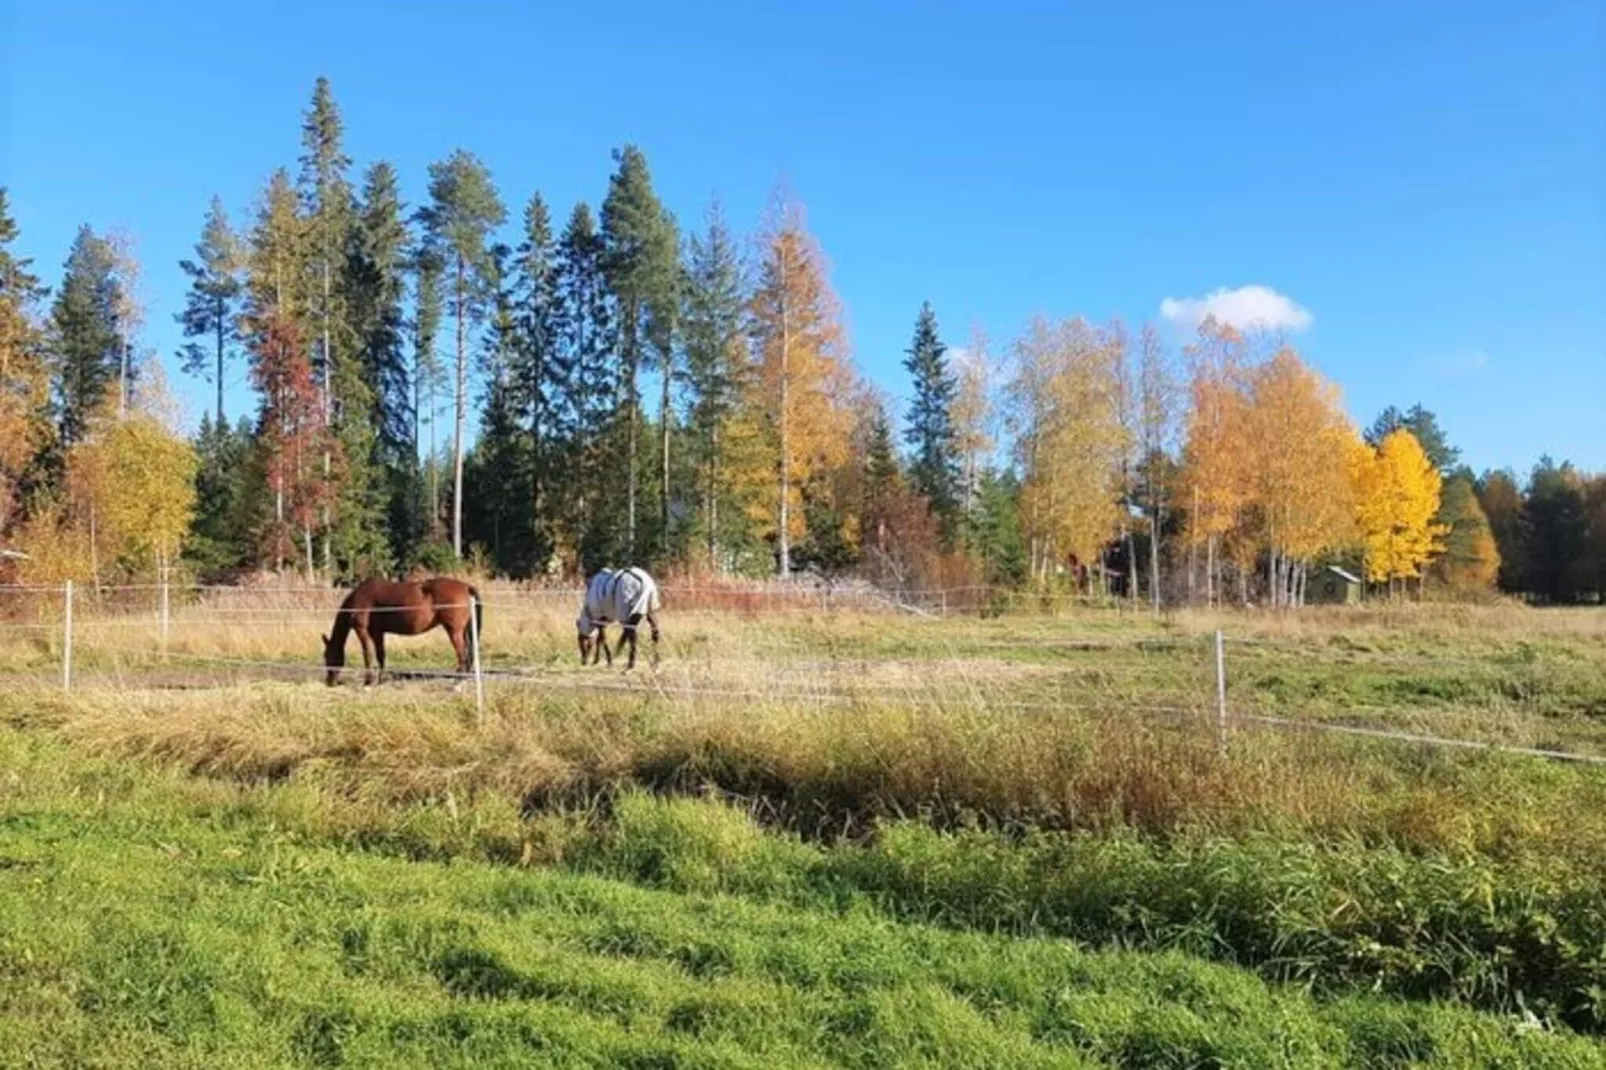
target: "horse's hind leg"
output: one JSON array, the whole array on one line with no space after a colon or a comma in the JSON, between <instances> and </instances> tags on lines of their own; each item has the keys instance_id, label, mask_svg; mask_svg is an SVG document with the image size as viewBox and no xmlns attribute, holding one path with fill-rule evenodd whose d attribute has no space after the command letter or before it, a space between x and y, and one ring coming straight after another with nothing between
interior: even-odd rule
<instances>
[{"instance_id":1,"label":"horse's hind leg","mask_svg":"<svg viewBox=\"0 0 1606 1070\"><path fill-rule=\"evenodd\" d=\"M377 632L372 636L378 671L377 678L381 683L385 680L386 656L383 632Z\"/></svg>"},{"instance_id":2,"label":"horse's hind leg","mask_svg":"<svg viewBox=\"0 0 1606 1070\"><path fill-rule=\"evenodd\" d=\"M372 668L372 643L370 635L367 629L359 626L357 633L363 656L365 670L364 675L364 686L373 685L374 679Z\"/></svg>"},{"instance_id":3,"label":"horse's hind leg","mask_svg":"<svg viewBox=\"0 0 1606 1070\"><path fill-rule=\"evenodd\" d=\"M465 675L470 669L468 645L465 640L463 629L448 626L447 631L456 655L457 663L456 673Z\"/></svg>"}]
</instances>

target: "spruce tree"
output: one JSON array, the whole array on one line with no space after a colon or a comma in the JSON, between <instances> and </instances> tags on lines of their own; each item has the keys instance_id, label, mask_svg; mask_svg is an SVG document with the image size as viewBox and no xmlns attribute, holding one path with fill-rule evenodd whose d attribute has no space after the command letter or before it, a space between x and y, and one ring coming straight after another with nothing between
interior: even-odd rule
<instances>
[{"instance_id":1,"label":"spruce tree","mask_svg":"<svg viewBox=\"0 0 1606 1070\"><path fill-rule=\"evenodd\" d=\"M519 340L511 290L507 284L511 251L500 243L489 250L487 280L490 293L491 319L481 348L481 364L486 388L479 435L469 465L469 477L464 481L473 491L464 505L471 540L488 552L496 572L524 577L530 573L531 496L528 490L529 468L511 373Z\"/></svg>"},{"instance_id":2,"label":"spruce tree","mask_svg":"<svg viewBox=\"0 0 1606 1070\"><path fill-rule=\"evenodd\" d=\"M617 562L624 509L611 510L617 485L610 481L605 448L620 420L617 366L613 360L616 326L604 266L604 245L586 203L576 204L559 242L555 279L557 339L548 373L557 393L550 408L555 442L561 443L571 500L565 505L581 571Z\"/></svg>"},{"instance_id":3,"label":"spruce tree","mask_svg":"<svg viewBox=\"0 0 1606 1070\"><path fill-rule=\"evenodd\" d=\"M183 371L216 382L216 425L227 430L225 411L225 385L227 364L239 339L238 320L240 298L242 293L240 251L220 197L214 196L193 258L180 261L181 270L191 279L184 310L175 316L186 338L208 340L210 347L191 340L178 351Z\"/></svg>"},{"instance_id":4,"label":"spruce tree","mask_svg":"<svg viewBox=\"0 0 1606 1070\"><path fill-rule=\"evenodd\" d=\"M251 476L252 437L249 422L243 420L237 428L203 416L194 444L197 459L195 508L183 554L205 582L220 581L249 563L252 550L248 482Z\"/></svg>"},{"instance_id":5,"label":"spruce tree","mask_svg":"<svg viewBox=\"0 0 1606 1070\"><path fill-rule=\"evenodd\" d=\"M562 481L563 472L552 463L560 454L555 445L554 407L566 385L557 377L559 363L554 356L562 326L556 294L557 278L556 254L547 207L539 193L533 195L524 212L522 239L516 251L512 303L516 330L510 369L510 398L521 414L525 437L530 479L530 538L531 568L538 572L545 568L553 548L553 526L547 487Z\"/></svg>"},{"instance_id":6,"label":"spruce tree","mask_svg":"<svg viewBox=\"0 0 1606 1070\"><path fill-rule=\"evenodd\" d=\"M360 514L341 519L339 537L349 553L368 553L376 535L365 529L373 520L363 485L369 478L368 464L371 429L360 428L341 414L366 415L371 393L352 361L349 332L344 322L345 304L342 270L352 215L352 193L347 173L352 162L343 149L343 124L326 78L320 76L315 83L313 99L303 119L301 169L298 184L306 225L311 323L317 341L313 370L320 379L323 424L345 448L346 471L338 476L332 466L332 454L326 451L320 460L326 487L322 515L324 568L333 568L333 537L329 501Z\"/></svg>"},{"instance_id":7,"label":"spruce tree","mask_svg":"<svg viewBox=\"0 0 1606 1070\"><path fill-rule=\"evenodd\" d=\"M433 249L445 264L451 311L456 322L453 453L452 550L461 560L463 549L462 521L464 442L469 390L467 337L470 326L483 319L490 266L487 242L490 233L504 222L506 213L492 182L489 170L471 153L459 149L447 159L430 165L430 203L418 214Z\"/></svg>"},{"instance_id":8,"label":"spruce tree","mask_svg":"<svg viewBox=\"0 0 1606 1070\"><path fill-rule=\"evenodd\" d=\"M54 399L62 447L69 447L82 439L90 419L116 379L123 364L122 341L118 331L117 310L121 297L111 248L86 225L79 228L68 258L51 314Z\"/></svg>"},{"instance_id":9,"label":"spruce tree","mask_svg":"<svg viewBox=\"0 0 1606 1070\"><path fill-rule=\"evenodd\" d=\"M690 396L688 417L703 508L703 529L711 568L719 558L719 529L718 505L722 495L722 432L738 404L747 362L745 351L745 309L747 300L742 263L717 201L709 210L706 233L690 237L683 293L682 330L686 384Z\"/></svg>"},{"instance_id":10,"label":"spruce tree","mask_svg":"<svg viewBox=\"0 0 1606 1070\"><path fill-rule=\"evenodd\" d=\"M601 213L607 279L618 307L618 392L625 439L623 456L618 460L626 481L625 547L633 555L638 549L638 480L637 461L640 424L639 372L645 363L654 362L662 378L661 435L661 538L667 537L669 458L669 401L674 372L673 342L676 313L677 244L674 223L654 192L644 155L633 144L613 153L616 166Z\"/></svg>"},{"instance_id":11,"label":"spruce tree","mask_svg":"<svg viewBox=\"0 0 1606 1070\"><path fill-rule=\"evenodd\" d=\"M892 436L890 422L884 409L878 401L871 414L864 456L864 482L862 512L862 540L866 548L874 547L877 551L886 551L889 534L888 521L900 488L900 471Z\"/></svg>"},{"instance_id":12,"label":"spruce tree","mask_svg":"<svg viewBox=\"0 0 1606 1070\"><path fill-rule=\"evenodd\" d=\"M947 364L946 347L940 340L933 310L928 301L921 308L904 366L912 378L913 392L904 439L913 451L909 473L915 489L926 498L942 525L945 539L952 539L959 503L959 463L956 434L951 413L958 382Z\"/></svg>"},{"instance_id":13,"label":"spruce tree","mask_svg":"<svg viewBox=\"0 0 1606 1070\"><path fill-rule=\"evenodd\" d=\"M341 437L348 457L367 442L370 453L367 476L350 469L343 511L354 505L361 514L359 527L373 526L388 545L385 559L402 549L410 549L416 453L412 413L413 393L405 341L406 323L404 307L410 240L393 167L381 160L368 170L348 247L343 286L347 296L347 316L354 339L355 359L346 363L360 381L343 394ZM366 409L356 409L352 403L366 396ZM359 430L348 425L359 418L365 425ZM370 536L367 540L376 549L379 540Z\"/></svg>"}]
</instances>

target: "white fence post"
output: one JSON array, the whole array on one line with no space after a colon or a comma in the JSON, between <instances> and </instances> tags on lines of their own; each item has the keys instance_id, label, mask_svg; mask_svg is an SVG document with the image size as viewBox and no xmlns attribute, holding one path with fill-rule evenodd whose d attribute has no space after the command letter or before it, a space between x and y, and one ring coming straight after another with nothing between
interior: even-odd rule
<instances>
[{"instance_id":1,"label":"white fence post","mask_svg":"<svg viewBox=\"0 0 1606 1070\"><path fill-rule=\"evenodd\" d=\"M484 698L483 678L481 664L480 640L478 623L480 603L476 596L471 596L469 606L471 611L469 623L472 655L472 663L476 695L476 711L478 716L483 716Z\"/></svg>"},{"instance_id":2,"label":"white fence post","mask_svg":"<svg viewBox=\"0 0 1606 1070\"><path fill-rule=\"evenodd\" d=\"M1226 682L1224 652L1224 636L1222 630L1217 629L1215 633L1215 658L1217 693L1217 737L1218 749L1225 755L1227 744L1227 719Z\"/></svg>"},{"instance_id":3,"label":"white fence post","mask_svg":"<svg viewBox=\"0 0 1606 1070\"><path fill-rule=\"evenodd\" d=\"M64 595L63 666L62 671L63 687L64 691L70 691L72 672L73 620L74 584L70 579L65 582Z\"/></svg>"}]
</instances>

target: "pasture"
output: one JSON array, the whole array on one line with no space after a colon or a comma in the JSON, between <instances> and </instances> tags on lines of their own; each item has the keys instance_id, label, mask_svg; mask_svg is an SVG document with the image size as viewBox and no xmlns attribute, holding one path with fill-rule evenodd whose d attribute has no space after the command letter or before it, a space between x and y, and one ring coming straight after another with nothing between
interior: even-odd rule
<instances>
[{"instance_id":1,"label":"pasture","mask_svg":"<svg viewBox=\"0 0 1606 1070\"><path fill-rule=\"evenodd\" d=\"M1140 611L955 598L903 612L858 596L665 590L663 664L630 672L578 667L572 594L486 586L482 705L440 633L391 645L392 682L363 689L354 648L342 688L323 686L319 642L340 599L330 592L184 592L162 616L149 590L75 606L72 690L61 687L64 621L48 595L13 596L0 646L0 1046L22 1065L1125 1066L1603 1066L1606 1028L1606 766L1508 753L1514 747L1606 758L1606 611L1406 606L1275 614ZM1214 635L1223 631L1228 718L1219 721ZM1478 745L1428 744L1354 730Z\"/></svg>"}]
</instances>

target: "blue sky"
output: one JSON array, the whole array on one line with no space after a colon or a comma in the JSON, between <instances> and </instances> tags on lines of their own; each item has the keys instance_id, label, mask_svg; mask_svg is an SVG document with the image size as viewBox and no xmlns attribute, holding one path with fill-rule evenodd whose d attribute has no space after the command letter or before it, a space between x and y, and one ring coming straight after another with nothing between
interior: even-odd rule
<instances>
[{"instance_id":1,"label":"blue sky","mask_svg":"<svg viewBox=\"0 0 1606 1070\"><path fill-rule=\"evenodd\" d=\"M27 252L54 277L78 223L131 229L146 265L147 343L169 355L184 284L175 262L189 252L213 192L241 219L273 168L295 160L299 119L317 74L331 77L358 167L383 156L400 168L410 203L423 197L425 165L461 145L482 156L514 209L538 188L561 215L575 199L601 200L614 146L632 140L645 149L662 196L684 223L697 223L716 192L736 225L751 226L779 178L799 195L831 261L861 367L895 396L902 392L901 356L921 300L931 299L950 343L982 326L1000 352L1035 313L1143 320L1225 288L1266 287L1235 299L1256 314L1309 314L1294 341L1342 389L1353 416L1365 423L1387 403L1432 407L1473 465L1528 467L1543 452L1606 469L1605 57L1599 4L1584 2L1139 5L876 3L527 5L521 4L34 4L0 0L0 182L8 186ZM170 375L199 413L207 388L181 380L170 360Z\"/></svg>"}]
</instances>

